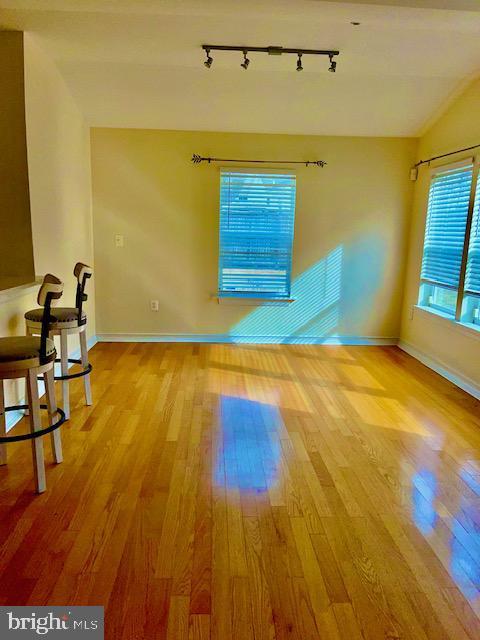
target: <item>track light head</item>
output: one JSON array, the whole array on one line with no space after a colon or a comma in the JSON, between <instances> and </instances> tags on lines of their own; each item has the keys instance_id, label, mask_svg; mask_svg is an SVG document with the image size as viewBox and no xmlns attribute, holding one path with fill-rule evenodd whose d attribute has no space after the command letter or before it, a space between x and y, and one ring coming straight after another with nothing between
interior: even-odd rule
<instances>
[{"instance_id":1,"label":"track light head","mask_svg":"<svg viewBox=\"0 0 480 640\"><path fill-rule=\"evenodd\" d=\"M300 53L298 53L298 56L296 69L297 71L301 71L303 70L302 61L302 54Z\"/></svg>"},{"instance_id":2,"label":"track light head","mask_svg":"<svg viewBox=\"0 0 480 640\"><path fill-rule=\"evenodd\" d=\"M247 57L247 55L248 51L243 51L244 59L240 66L245 70L247 70L250 63L250 61Z\"/></svg>"},{"instance_id":3,"label":"track light head","mask_svg":"<svg viewBox=\"0 0 480 640\"><path fill-rule=\"evenodd\" d=\"M332 55L329 56L330 62L329 72L335 73L336 72L337 62L334 60Z\"/></svg>"},{"instance_id":4,"label":"track light head","mask_svg":"<svg viewBox=\"0 0 480 640\"><path fill-rule=\"evenodd\" d=\"M213 59L210 55L210 49L205 49L207 57L206 61L204 61L204 66L209 69L212 65L213 61Z\"/></svg>"}]
</instances>

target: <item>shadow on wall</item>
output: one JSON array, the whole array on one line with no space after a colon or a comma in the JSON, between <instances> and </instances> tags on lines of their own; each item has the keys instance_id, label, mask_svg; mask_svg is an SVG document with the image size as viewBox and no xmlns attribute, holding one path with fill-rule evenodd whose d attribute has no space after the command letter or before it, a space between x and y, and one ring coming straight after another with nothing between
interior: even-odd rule
<instances>
[{"instance_id":1,"label":"shadow on wall","mask_svg":"<svg viewBox=\"0 0 480 640\"><path fill-rule=\"evenodd\" d=\"M288 303L268 302L257 308L234 326L229 333L233 342L244 342L281 343L287 341L291 343L310 342L314 339L330 336L334 333L339 321L342 278L343 248L341 244L321 260L295 278L292 283L291 296L294 302Z\"/></svg>"}]
</instances>

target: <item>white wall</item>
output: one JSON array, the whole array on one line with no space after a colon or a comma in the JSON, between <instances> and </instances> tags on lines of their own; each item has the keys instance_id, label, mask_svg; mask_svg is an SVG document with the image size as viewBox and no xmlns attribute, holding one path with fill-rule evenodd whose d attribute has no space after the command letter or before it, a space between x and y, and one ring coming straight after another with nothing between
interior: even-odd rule
<instances>
[{"instance_id":1,"label":"white wall","mask_svg":"<svg viewBox=\"0 0 480 640\"><path fill-rule=\"evenodd\" d=\"M467 388L480 393L480 331L469 330L449 320L415 308L418 298L430 176L428 166L423 166L419 171L419 178L415 187L409 247L409 256L402 317L401 338L407 348L453 376ZM472 83L420 140L418 155L419 159L431 157L480 143L480 78ZM480 149L451 157L450 161L480 153Z\"/></svg>"},{"instance_id":2,"label":"white wall","mask_svg":"<svg viewBox=\"0 0 480 640\"><path fill-rule=\"evenodd\" d=\"M97 277L97 334L149 334L241 340L264 341L321 341L332 337L397 339L402 298L407 234L412 188L408 173L415 156L416 140L402 138L356 138L207 132L117 129L92 129L93 202ZM298 167L292 296L295 301L286 307L217 304L214 298L218 280L219 167L215 165L193 165L190 160L193 151L219 157L256 158L320 158L329 162L325 168ZM114 234L124 234L125 247L115 248ZM151 313L149 300L160 300L160 312Z\"/></svg>"}]
</instances>

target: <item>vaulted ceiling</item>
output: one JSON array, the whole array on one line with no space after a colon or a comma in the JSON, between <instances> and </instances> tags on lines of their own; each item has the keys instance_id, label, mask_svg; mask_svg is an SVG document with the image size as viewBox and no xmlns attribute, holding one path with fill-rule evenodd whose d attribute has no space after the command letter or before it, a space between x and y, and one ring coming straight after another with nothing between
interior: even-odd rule
<instances>
[{"instance_id":1,"label":"vaulted ceiling","mask_svg":"<svg viewBox=\"0 0 480 640\"><path fill-rule=\"evenodd\" d=\"M416 136L456 92L480 71L480 0L380 0L340 2L333 0L81 0L0 0L0 28L28 30L56 63L91 126L296 133L335 135ZM248 72L240 68L241 54L217 53L210 71L204 68L201 43L339 49L337 74L328 73L327 59L304 56L304 72L296 73L294 56L275 57L251 53Z\"/></svg>"}]
</instances>

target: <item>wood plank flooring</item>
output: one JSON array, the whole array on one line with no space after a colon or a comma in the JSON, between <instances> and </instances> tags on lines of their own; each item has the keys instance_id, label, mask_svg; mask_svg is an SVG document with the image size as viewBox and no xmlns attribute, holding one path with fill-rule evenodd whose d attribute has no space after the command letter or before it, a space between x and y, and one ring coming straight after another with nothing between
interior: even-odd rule
<instances>
[{"instance_id":1,"label":"wood plank flooring","mask_svg":"<svg viewBox=\"0 0 480 640\"><path fill-rule=\"evenodd\" d=\"M469 640L480 639L480 404L395 347L280 346L101 343L92 349L94 407L83 407L82 381L72 382L72 418L63 429L64 463L55 467L46 438L48 492L34 495L29 443L9 445L9 465L0 469L0 604L104 604L107 639L244 640Z\"/></svg>"}]
</instances>

